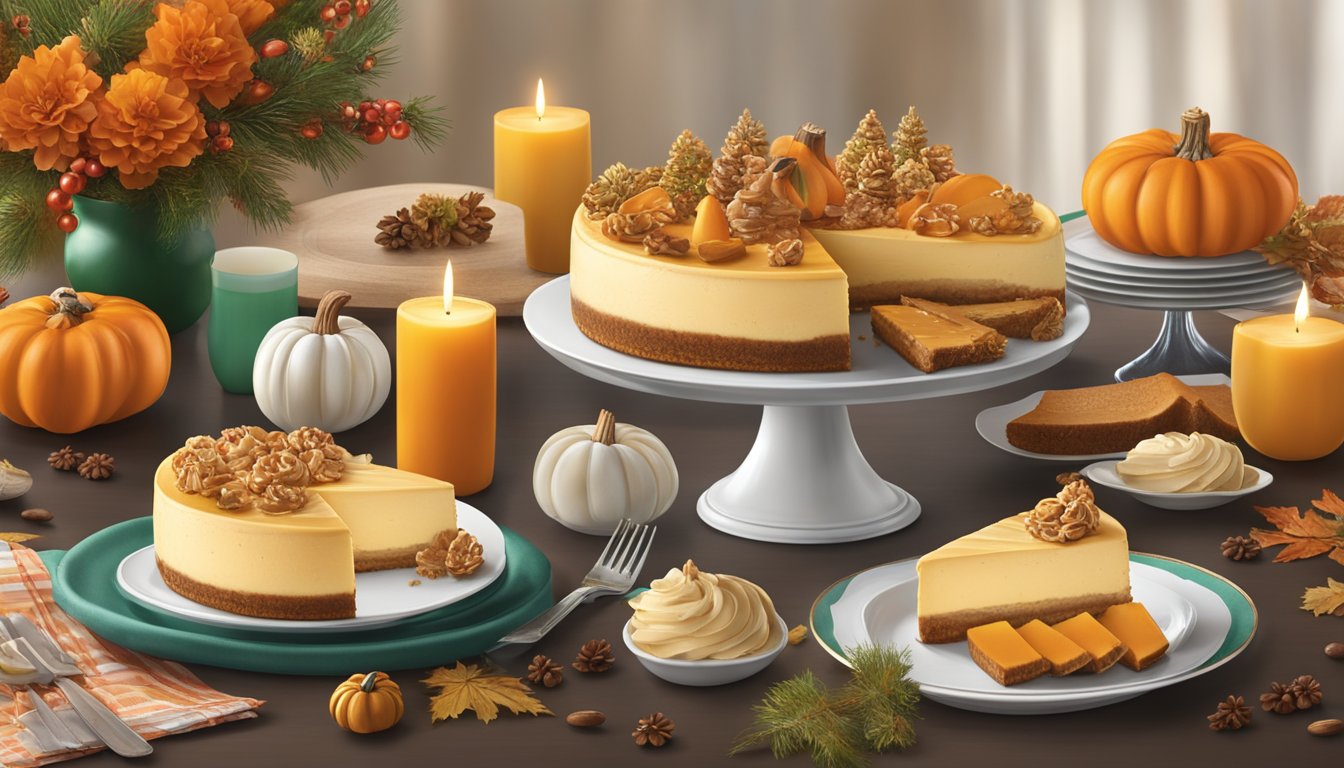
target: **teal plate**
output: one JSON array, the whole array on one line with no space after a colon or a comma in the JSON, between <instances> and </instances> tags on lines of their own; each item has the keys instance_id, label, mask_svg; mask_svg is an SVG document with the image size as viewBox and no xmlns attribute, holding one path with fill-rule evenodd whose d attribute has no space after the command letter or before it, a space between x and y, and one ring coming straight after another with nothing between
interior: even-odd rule
<instances>
[{"instance_id":1,"label":"teal plate","mask_svg":"<svg viewBox=\"0 0 1344 768\"><path fill-rule=\"evenodd\" d=\"M946 704L971 710L1004 714L1039 714L1086 709L1114 703L1203 674L1232 660L1250 644L1258 626L1258 614L1250 597L1232 582L1204 568L1166 557L1131 552L1130 560L1165 572L1205 589L1225 606L1230 616L1230 623L1217 650L1198 666L1176 677L1166 679L1149 687L1118 681L1113 691L1100 691L1090 696L1064 696L1057 699L1037 695L1013 697L1015 689L1005 688L998 701L980 700L973 696L935 695L928 690L929 696ZM873 569L866 569L833 583L814 602L810 617L812 632L824 649L838 660L848 665L847 653L837 639L832 608L838 603L856 577ZM890 563L875 567L884 568L895 564ZM1016 698L1006 702L1002 697Z\"/></svg>"},{"instance_id":2,"label":"teal plate","mask_svg":"<svg viewBox=\"0 0 1344 768\"><path fill-rule=\"evenodd\" d=\"M116 588L116 569L125 556L152 543L152 519L143 517L110 526L86 538L68 552L46 551L39 553L52 576L54 598L62 608L101 637L131 649L163 658L241 670L280 674L343 675L357 668L404 669L434 666L484 652L502 636L552 605L550 562L540 550L504 526L507 568L494 584L467 600L383 627L348 633L301 634L262 633L213 627L183 620L127 600Z\"/></svg>"}]
</instances>

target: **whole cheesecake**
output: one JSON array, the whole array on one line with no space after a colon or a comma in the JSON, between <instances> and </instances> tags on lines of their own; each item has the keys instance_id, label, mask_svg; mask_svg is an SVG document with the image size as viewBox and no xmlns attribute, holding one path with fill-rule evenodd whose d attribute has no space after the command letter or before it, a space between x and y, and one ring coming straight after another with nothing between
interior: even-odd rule
<instances>
[{"instance_id":1,"label":"whole cheesecake","mask_svg":"<svg viewBox=\"0 0 1344 768\"><path fill-rule=\"evenodd\" d=\"M801 264L786 268L769 267L765 244L749 245L745 257L725 262L705 262L695 256L649 255L640 244L620 242L603 236L600 223L589 219L581 206L574 217L571 244L571 303L574 322L585 335L602 345L642 358L685 365L747 371L781 372L849 370L850 364L849 311L879 304L898 304L905 295L951 304L968 304L1052 296L1064 302L1065 282L1063 237L1059 218L1039 201L1032 211L1043 223L1034 233L987 236L966 229L950 237L928 237L902 228L880 227L853 230L803 229L804 254ZM690 237L691 224L671 224L663 228L674 237Z\"/></svg>"},{"instance_id":2,"label":"whole cheesecake","mask_svg":"<svg viewBox=\"0 0 1344 768\"><path fill-rule=\"evenodd\" d=\"M1066 543L1039 540L1027 531L1025 513L1004 519L952 541L918 559L916 569L918 575L917 612L919 639L926 643L946 643L965 639L967 629L1001 620L1017 626L1038 618L1049 625L1084 612L1098 613L1113 605L1131 601L1127 533L1116 519L1101 511L1095 533Z\"/></svg>"},{"instance_id":3,"label":"whole cheesecake","mask_svg":"<svg viewBox=\"0 0 1344 768\"><path fill-rule=\"evenodd\" d=\"M298 620L342 619L355 616L355 573L415 566L416 553L442 531L456 529L455 497L452 484L372 463L347 462L340 479L307 487L306 500L297 508L278 514L253 506L233 510L221 509L215 498L182 491L172 456L162 462L154 476L153 531L158 569L168 587L195 602L234 613L263 618Z\"/></svg>"}]
</instances>

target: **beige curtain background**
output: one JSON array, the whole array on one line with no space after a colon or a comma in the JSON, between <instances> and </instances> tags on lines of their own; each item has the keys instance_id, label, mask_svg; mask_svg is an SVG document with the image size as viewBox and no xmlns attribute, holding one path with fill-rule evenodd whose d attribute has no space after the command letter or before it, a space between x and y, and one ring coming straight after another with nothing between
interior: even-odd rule
<instances>
[{"instance_id":1,"label":"beige curtain background","mask_svg":"<svg viewBox=\"0 0 1344 768\"><path fill-rule=\"evenodd\" d=\"M1062 211L1078 209L1081 179L1091 157L1110 139L1158 125L1175 131L1181 110L1197 105L1212 113L1213 129L1242 133L1277 147L1297 169L1304 198L1344 191L1344 103L1338 83L1344 70L1344 3L1337 0L948 0L941 2L846 0L401 0L406 21L399 39L399 62L389 65L382 96L435 95L454 124L448 140L430 156L405 141L369 147L361 164L328 188L316 174L298 173L289 187L296 202L363 187L421 180L492 185L492 114L500 108L532 103L536 79L544 76L549 103L583 107L591 112L594 172L618 160L634 165L661 163L673 136L689 127L716 151L742 106L750 107L774 137L812 119L827 128L832 148L842 146L867 108L875 108L890 132L909 104L918 106L933 142L952 144L962 170L989 172ZM222 246L249 242L250 229L230 212L215 231Z\"/></svg>"}]
</instances>

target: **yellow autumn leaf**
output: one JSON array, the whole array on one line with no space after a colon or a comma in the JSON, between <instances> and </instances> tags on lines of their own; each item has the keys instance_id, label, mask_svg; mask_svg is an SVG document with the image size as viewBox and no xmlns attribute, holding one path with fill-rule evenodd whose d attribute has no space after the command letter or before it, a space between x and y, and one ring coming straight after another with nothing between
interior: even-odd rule
<instances>
[{"instance_id":1,"label":"yellow autumn leaf","mask_svg":"<svg viewBox=\"0 0 1344 768\"><path fill-rule=\"evenodd\" d=\"M432 688L439 688L440 692L431 696L430 702L431 722L452 718L456 719L466 710L474 711L478 719L487 723L497 718L501 705L516 714L550 715L554 714L531 694L531 689L518 678L502 675L485 674L477 665L465 665L459 660L453 669L438 667L422 682Z\"/></svg>"},{"instance_id":2,"label":"yellow autumn leaf","mask_svg":"<svg viewBox=\"0 0 1344 768\"><path fill-rule=\"evenodd\" d=\"M12 543L20 543L38 538L41 538L39 534L16 532L0 532L0 541Z\"/></svg>"},{"instance_id":3,"label":"yellow autumn leaf","mask_svg":"<svg viewBox=\"0 0 1344 768\"><path fill-rule=\"evenodd\" d=\"M1344 615L1344 583L1328 577L1326 586L1312 587L1305 590L1302 600L1302 610L1311 610L1316 617L1327 614Z\"/></svg>"}]
</instances>

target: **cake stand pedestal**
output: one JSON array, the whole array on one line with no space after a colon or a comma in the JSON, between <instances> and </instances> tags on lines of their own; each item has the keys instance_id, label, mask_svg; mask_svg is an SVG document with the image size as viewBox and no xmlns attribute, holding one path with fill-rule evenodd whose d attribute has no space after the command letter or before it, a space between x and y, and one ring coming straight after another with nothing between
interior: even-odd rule
<instances>
[{"instance_id":1,"label":"cake stand pedestal","mask_svg":"<svg viewBox=\"0 0 1344 768\"><path fill-rule=\"evenodd\" d=\"M847 406L941 397L1000 386L1038 373L1065 359L1091 320L1086 302L1070 294L1063 336L1045 343L1011 339L1004 357L991 363L951 368L927 375L915 369L889 348L865 341L853 343L853 370L827 373L759 373L692 368L641 359L608 349L589 339L573 324L568 275L541 286L528 298L523 311L524 322L536 341L562 364L590 378L634 390L697 401L760 405L763 413L755 443L738 469L703 492L696 506L700 517L710 526L735 536L762 541L803 544L833 543L871 538L904 528L918 518L922 507L911 494L882 478L864 458L852 430ZM872 335L867 312L851 315L851 338Z\"/></svg>"},{"instance_id":2,"label":"cake stand pedestal","mask_svg":"<svg viewBox=\"0 0 1344 768\"><path fill-rule=\"evenodd\" d=\"M1165 310L1162 324L1156 340L1144 353L1115 371L1116 381L1122 382L1166 372L1176 375L1208 373L1220 373L1230 376L1230 358L1210 344L1198 333L1190 310Z\"/></svg>"}]
</instances>

